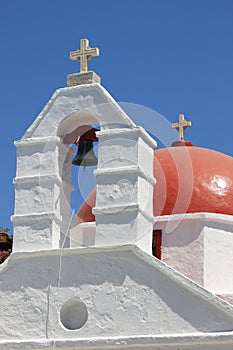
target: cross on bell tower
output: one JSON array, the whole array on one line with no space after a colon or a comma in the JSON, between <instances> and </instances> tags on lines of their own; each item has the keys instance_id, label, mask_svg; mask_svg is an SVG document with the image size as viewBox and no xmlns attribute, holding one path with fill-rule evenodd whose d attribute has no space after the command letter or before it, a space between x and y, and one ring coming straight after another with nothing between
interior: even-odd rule
<instances>
[{"instance_id":1,"label":"cross on bell tower","mask_svg":"<svg viewBox=\"0 0 233 350\"><path fill-rule=\"evenodd\" d=\"M70 59L73 60L79 60L80 62L80 72L78 73L69 74L67 77L67 85L69 86L73 86L91 84L96 83L100 84L101 79L100 78L94 71L89 71L88 68L88 62L91 58L95 56L99 56L99 49L97 48L91 48L89 45L89 40L87 39L81 39L80 42L80 48L75 51L70 52Z\"/></svg>"},{"instance_id":2,"label":"cross on bell tower","mask_svg":"<svg viewBox=\"0 0 233 350\"><path fill-rule=\"evenodd\" d=\"M184 131L186 128L191 126L191 121L186 121L184 116L183 114L179 114L179 119L177 123L173 123L172 126L172 128L176 128L174 129L178 130L179 136L179 140L184 140Z\"/></svg>"},{"instance_id":3,"label":"cross on bell tower","mask_svg":"<svg viewBox=\"0 0 233 350\"><path fill-rule=\"evenodd\" d=\"M88 62L91 58L95 56L99 56L99 49L97 48L90 48L89 45L89 40L87 39L81 39L80 42L80 48L76 51L70 52L70 59L73 60L79 60L80 62L80 73L83 73L88 72Z\"/></svg>"}]
</instances>

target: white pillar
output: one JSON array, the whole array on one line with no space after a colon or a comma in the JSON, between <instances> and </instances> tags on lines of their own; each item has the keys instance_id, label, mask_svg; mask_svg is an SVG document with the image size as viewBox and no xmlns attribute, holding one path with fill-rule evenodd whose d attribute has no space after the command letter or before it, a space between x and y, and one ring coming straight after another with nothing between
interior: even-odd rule
<instances>
[{"instance_id":1,"label":"white pillar","mask_svg":"<svg viewBox=\"0 0 233 350\"><path fill-rule=\"evenodd\" d=\"M71 172L70 161L71 154L70 147L61 143L60 138L56 137L38 137L14 142L17 148L17 165L16 178L14 179L15 189L15 211L12 220L14 224L14 238L13 251L31 251L43 249L48 249L59 248L62 243L64 235L66 235L69 223L70 211L70 194L73 189L70 183Z\"/></svg>"},{"instance_id":2,"label":"white pillar","mask_svg":"<svg viewBox=\"0 0 233 350\"><path fill-rule=\"evenodd\" d=\"M95 244L98 246L119 245L133 243L137 245L146 252L151 253L152 245L153 215L153 189L155 182L153 174L153 163L154 155L153 148L156 147L156 142L140 127L114 129L96 132L99 140L98 155L98 167L96 171L97 190L96 203L96 207L92 210L96 217L96 237Z\"/></svg>"}]
</instances>

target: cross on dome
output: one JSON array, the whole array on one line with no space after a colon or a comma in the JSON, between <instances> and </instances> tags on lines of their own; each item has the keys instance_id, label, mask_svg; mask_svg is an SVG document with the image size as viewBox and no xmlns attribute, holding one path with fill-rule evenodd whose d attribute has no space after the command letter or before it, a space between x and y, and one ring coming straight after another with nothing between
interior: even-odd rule
<instances>
[{"instance_id":1,"label":"cross on dome","mask_svg":"<svg viewBox=\"0 0 233 350\"><path fill-rule=\"evenodd\" d=\"M172 126L172 128L176 128L174 129L178 130L179 134L179 140L184 140L184 131L186 128L191 126L191 121L186 121L184 116L183 114L179 114L179 119L177 123L173 123Z\"/></svg>"},{"instance_id":2,"label":"cross on dome","mask_svg":"<svg viewBox=\"0 0 233 350\"><path fill-rule=\"evenodd\" d=\"M99 49L97 48L90 48L89 45L89 40L87 39L81 39L80 42L80 48L76 51L70 52L70 59L73 60L79 60L80 62L80 73L83 73L88 72L88 62L91 58L95 56L99 56Z\"/></svg>"}]
</instances>

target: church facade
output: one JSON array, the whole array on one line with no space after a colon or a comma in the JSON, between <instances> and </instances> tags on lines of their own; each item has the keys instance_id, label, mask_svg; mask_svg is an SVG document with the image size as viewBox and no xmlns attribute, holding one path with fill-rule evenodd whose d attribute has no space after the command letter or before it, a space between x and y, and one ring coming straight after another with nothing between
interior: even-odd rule
<instances>
[{"instance_id":1,"label":"church facade","mask_svg":"<svg viewBox=\"0 0 233 350\"><path fill-rule=\"evenodd\" d=\"M179 131L179 139L171 148L155 151L156 141L140 126L136 125L100 83L100 78L93 72L88 71L88 59L99 54L99 50L90 48L88 40L83 38L80 43L80 49L71 53L71 59L80 59L80 73L68 76L68 86L57 90L34 122L19 141L15 142L17 150L17 170L15 180L15 210L12 219L14 226L13 252L0 268L1 317L0 322L0 349L149 349L219 349L230 350L233 346L233 301L232 259L233 237L232 181L233 159L213 151L199 148L184 140L183 130L190 125L181 114L176 127ZM73 221L70 211L70 199L73 188L71 181L71 172L73 152L71 145L75 143L80 149L82 141L95 141L97 136L98 142L98 161L95 173L97 190L90 195L90 201L82 205Z\"/></svg>"}]
</instances>

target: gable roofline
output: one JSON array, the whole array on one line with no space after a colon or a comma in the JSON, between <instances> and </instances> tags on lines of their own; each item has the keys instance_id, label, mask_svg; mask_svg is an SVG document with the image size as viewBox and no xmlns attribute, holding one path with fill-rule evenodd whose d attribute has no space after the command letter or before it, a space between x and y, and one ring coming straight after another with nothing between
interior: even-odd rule
<instances>
[{"instance_id":1,"label":"gable roofline","mask_svg":"<svg viewBox=\"0 0 233 350\"><path fill-rule=\"evenodd\" d=\"M122 121L122 125L132 127L136 125L129 119L127 115L119 105L108 92L108 91L99 84L94 83L94 84L83 85L70 87L66 87L57 89L34 121L24 134L21 139L24 140L24 139L32 137L34 133L42 121L49 112L51 108L59 96L67 96L77 94L77 97L83 93L89 92L87 93L90 95L94 92L98 94L102 98L102 102L96 103L90 107L96 106L104 104L111 104L115 111L119 116ZM74 113L77 109L73 111ZM85 111L85 107L83 110Z\"/></svg>"},{"instance_id":2,"label":"gable roofline","mask_svg":"<svg viewBox=\"0 0 233 350\"><path fill-rule=\"evenodd\" d=\"M141 250L138 246L131 244L127 244L125 245L116 246L96 247L88 247L76 248L62 249L42 250L31 252L20 252L12 253L8 259L0 266L0 278L2 273L5 273L8 268L17 261L23 259L29 260L31 258L47 256L62 256L90 254L97 254L113 252L127 252L131 253L135 256L140 260L158 270L165 275L171 280L180 285L187 290L201 298L216 307L221 311L225 313L233 319L233 306L207 290L168 265L160 260L152 256Z\"/></svg>"}]
</instances>

